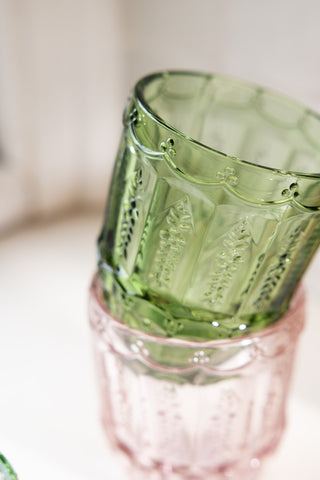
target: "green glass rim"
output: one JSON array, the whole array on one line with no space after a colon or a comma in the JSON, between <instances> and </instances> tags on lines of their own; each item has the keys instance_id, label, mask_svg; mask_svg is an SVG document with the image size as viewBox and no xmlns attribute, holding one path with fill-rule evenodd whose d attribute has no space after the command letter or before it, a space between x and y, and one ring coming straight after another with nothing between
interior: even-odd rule
<instances>
[{"instance_id":1,"label":"green glass rim","mask_svg":"<svg viewBox=\"0 0 320 480\"><path fill-rule=\"evenodd\" d=\"M318 180L320 179L320 164L319 167L319 172L309 173L291 170L286 170L266 165L256 164L239 157L225 153L187 135L169 123L156 112L155 112L146 99L144 93L145 87L157 79L172 76L191 76L205 79L208 81L216 79L223 80L236 84L241 87L252 88L257 92L272 95L282 102L298 108L303 113L309 115L314 118L320 123L320 114L299 102L284 94L276 91L272 89L263 87L255 83L225 75L201 71L181 70L165 70L163 71L155 72L147 75L138 80L134 88L133 94L138 105L145 114L155 122L182 139L204 150L226 158L238 165L246 165L259 170L292 177Z\"/></svg>"}]
</instances>

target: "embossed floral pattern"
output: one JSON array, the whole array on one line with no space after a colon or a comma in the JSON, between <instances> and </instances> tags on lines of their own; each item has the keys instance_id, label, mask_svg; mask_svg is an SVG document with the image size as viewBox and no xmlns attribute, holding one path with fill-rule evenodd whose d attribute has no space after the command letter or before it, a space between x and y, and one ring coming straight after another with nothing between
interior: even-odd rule
<instances>
[{"instance_id":1,"label":"embossed floral pattern","mask_svg":"<svg viewBox=\"0 0 320 480\"><path fill-rule=\"evenodd\" d=\"M168 227L160 229L160 237L159 248L155 256L155 269L150 275L150 279L155 282L158 286L168 285L177 266L186 243L186 235L192 228L192 214L188 197L186 197L179 201L168 210L165 221Z\"/></svg>"},{"instance_id":2,"label":"embossed floral pattern","mask_svg":"<svg viewBox=\"0 0 320 480\"><path fill-rule=\"evenodd\" d=\"M235 187L238 183L238 177L236 173L236 170L232 167L227 167L223 169L225 170L219 171L217 173L217 180L222 183L225 183L231 186L231 187Z\"/></svg>"},{"instance_id":3,"label":"embossed floral pattern","mask_svg":"<svg viewBox=\"0 0 320 480\"><path fill-rule=\"evenodd\" d=\"M118 250L120 254L126 259L128 255L128 247L131 242L136 222L139 216L139 212L138 205L140 201L139 193L142 189L142 170L140 167L133 175L127 191L127 196L123 203L123 208L121 226L120 237L120 241L118 245Z\"/></svg>"}]
</instances>

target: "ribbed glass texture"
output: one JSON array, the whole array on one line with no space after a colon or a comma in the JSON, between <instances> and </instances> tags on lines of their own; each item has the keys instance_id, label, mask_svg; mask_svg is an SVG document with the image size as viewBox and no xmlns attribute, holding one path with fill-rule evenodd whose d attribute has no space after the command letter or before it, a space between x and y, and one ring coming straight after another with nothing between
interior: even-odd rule
<instances>
[{"instance_id":1,"label":"ribbed glass texture","mask_svg":"<svg viewBox=\"0 0 320 480\"><path fill-rule=\"evenodd\" d=\"M260 330L282 316L296 287L319 244L320 236L320 121L317 115L284 97L255 86L224 77L188 72L164 72L144 78L137 84L124 112L124 130L115 164L105 219L99 241L99 274L104 290L104 299L110 311L132 327L151 333L185 339L202 340L235 337Z\"/></svg>"},{"instance_id":2,"label":"ribbed glass texture","mask_svg":"<svg viewBox=\"0 0 320 480\"><path fill-rule=\"evenodd\" d=\"M258 333L239 338L206 342L195 342L156 336L132 329L110 315L102 300L99 282L96 277L91 285L90 300L90 317L101 397L102 415L104 428L115 449L122 452L131 460L130 478L138 480L252 480L257 478L264 460L277 446L284 429L286 404L296 346L304 321L304 296L300 288L294 298L289 312L275 324Z\"/></svg>"}]
</instances>

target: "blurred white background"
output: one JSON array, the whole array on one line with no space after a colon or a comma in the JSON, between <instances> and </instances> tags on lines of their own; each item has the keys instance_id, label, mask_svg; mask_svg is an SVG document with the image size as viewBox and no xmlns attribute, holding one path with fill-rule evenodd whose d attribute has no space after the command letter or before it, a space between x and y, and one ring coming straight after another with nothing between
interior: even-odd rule
<instances>
[{"instance_id":1,"label":"blurred white background","mask_svg":"<svg viewBox=\"0 0 320 480\"><path fill-rule=\"evenodd\" d=\"M320 2L315 0L78 0L0 0L0 361L0 449L6 452L20 474L21 480L68 479L123 480L104 444L98 422L98 413L86 315L87 289L95 264L95 241L101 221L113 164L121 129L122 110L130 90L138 78L149 72L162 69L197 69L228 74L262 84L292 96L320 112ZM302 340L293 387L293 402L290 407L291 421L284 445L269 475L263 479L318 480L317 452L320 440L320 376L317 368L320 358L318 343L320 328L317 316L320 306L320 258L319 253L306 279L308 294L308 323Z\"/></svg>"}]
</instances>

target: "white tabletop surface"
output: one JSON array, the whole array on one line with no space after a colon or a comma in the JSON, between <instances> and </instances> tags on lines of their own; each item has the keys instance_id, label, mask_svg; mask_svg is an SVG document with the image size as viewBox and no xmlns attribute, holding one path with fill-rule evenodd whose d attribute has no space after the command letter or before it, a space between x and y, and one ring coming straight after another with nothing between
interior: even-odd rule
<instances>
[{"instance_id":1,"label":"white tabletop surface","mask_svg":"<svg viewBox=\"0 0 320 480\"><path fill-rule=\"evenodd\" d=\"M127 480L106 443L100 426L98 404L87 317L87 291L96 260L95 240L100 226L101 216L94 214L82 214L42 224L32 224L0 239L0 448L11 461L22 480ZM320 480L320 383L320 323L317 318L320 305L320 255L318 254L307 274L306 283L308 294L308 321L300 344L289 406L288 425L281 447L264 472L262 480Z\"/></svg>"}]
</instances>

